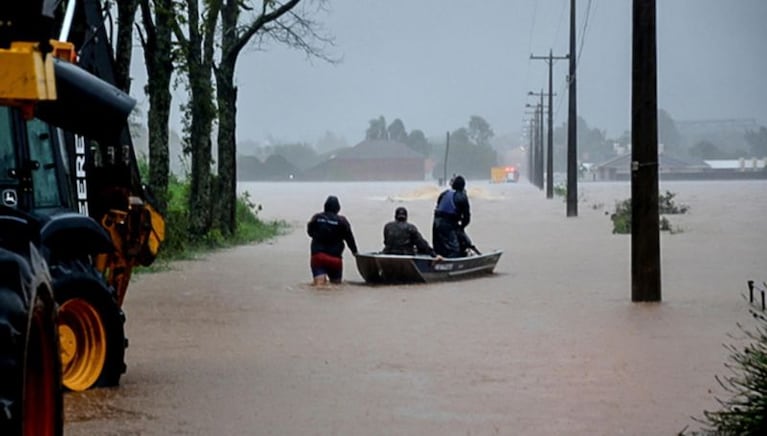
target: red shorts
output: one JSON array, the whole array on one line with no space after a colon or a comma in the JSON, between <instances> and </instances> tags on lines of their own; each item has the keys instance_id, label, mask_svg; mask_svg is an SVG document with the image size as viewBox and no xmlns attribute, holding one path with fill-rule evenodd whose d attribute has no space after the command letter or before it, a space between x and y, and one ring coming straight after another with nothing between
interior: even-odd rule
<instances>
[{"instance_id":1,"label":"red shorts","mask_svg":"<svg viewBox=\"0 0 767 436\"><path fill-rule=\"evenodd\" d=\"M342 258L329 255L325 253L316 253L311 256L310 261L310 266L314 277L326 274L331 282L340 282L342 278L343 264Z\"/></svg>"}]
</instances>

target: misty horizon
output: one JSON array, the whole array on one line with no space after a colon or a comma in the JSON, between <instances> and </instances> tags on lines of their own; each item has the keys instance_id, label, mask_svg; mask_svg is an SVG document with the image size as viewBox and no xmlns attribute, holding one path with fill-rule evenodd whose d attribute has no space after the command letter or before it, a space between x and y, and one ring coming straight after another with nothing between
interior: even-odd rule
<instances>
[{"instance_id":1,"label":"misty horizon","mask_svg":"<svg viewBox=\"0 0 767 436\"><path fill-rule=\"evenodd\" d=\"M401 119L408 130L421 129L430 139L466 125L471 114L484 117L498 135L513 138L521 132L526 103L538 102L527 93L547 88L548 68L544 61L529 59L530 55L567 54L569 0L545 2L491 0L479 7L466 3L448 3L432 0L415 3L341 0L329 2L329 10L315 16L336 42L326 53L343 60L335 66L274 44L261 51L249 48L239 61L236 80L239 88L237 134L239 141L261 143L267 141L315 143L329 131L353 145L364 139L369 120L382 115L388 120ZM658 106L678 121L729 119L755 120L756 125L767 126L767 88L761 82L767 74L767 59L757 55L760 43L766 39L767 2L752 0L729 2L687 0L658 4ZM578 113L591 127L604 130L608 137L618 137L630 127L631 1L578 0L576 9L577 49L581 51L577 69ZM554 66L555 126L563 124L567 119L566 60L559 60ZM134 54L132 93L145 111L147 99L142 90L146 75L141 55ZM179 105L183 103L183 88L174 92L172 128L181 131Z\"/></svg>"}]
</instances>

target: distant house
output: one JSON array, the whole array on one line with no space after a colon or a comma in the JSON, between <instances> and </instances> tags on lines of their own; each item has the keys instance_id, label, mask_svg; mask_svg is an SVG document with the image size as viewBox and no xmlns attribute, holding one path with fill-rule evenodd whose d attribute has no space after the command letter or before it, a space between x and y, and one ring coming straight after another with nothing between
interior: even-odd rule
<instances>
[{"instance_id":1,"label":"distant house","mask_svg":"<svg viewBox=\"0 0 767 436\"><path fill-rule=\"evenodd\" d=\"M692 158L686 160L662 153L658 155L659 164L658 173L660 179L669 180L714 180L737 179L760 179L767 178L767 159L712 160L696 160ZM610 180L631 180L631 153L627 153L595 166L591 169L592 179L601 181Z\"/></svg>"},{"instance_id":2,"label":"distant house","mask_svg":"<svg viewBox=\"0 0 767 436\"><path fill-rule=\"evenodd\" d=\"M304 171L301 175L301 179L308 180L349 181L374 181L425 180L425 157L399 142L383 140L366 140L353 147L340 150L321 163Z\"/></svg>"},{"instance_id":3,"label":"distant house","mask_svg":"<svg viewBox=\"0 0 767 436\"><path fill-rule=\"evenodd\" d=\"M245 156L241 155L237 157L237 179L240 181L248 181L263 180L264 169L264 165L256 156Z\"/></svg>"},{"instance_id":4,"label":"distant house","mask_svg":"<svg viewBox=\"0 0 767 436\"><path fill-rule=\"evenodd\" d=\"M686 160L663 153L658 153L658 169L659 177L664 178L687 178L691 176L700 174L710 168L704 161L698 161ZM613 180L631 180L631 175L632 153L627 153L593 166L590 170L593 179L602 181Z\"/></svg>"},{"instance_id":5,"label":"distant house","mask_svg":"<svg viewBox=\"0 0 767 436\"><path fill-rule=\"evenodd\" d=\"M256 156L239 156L237 162L237 177L239 181L283 181L292 180L298 174L299 170L285 158L281 155L270 155L263 163Z\"/></svg>"}]
</instances>

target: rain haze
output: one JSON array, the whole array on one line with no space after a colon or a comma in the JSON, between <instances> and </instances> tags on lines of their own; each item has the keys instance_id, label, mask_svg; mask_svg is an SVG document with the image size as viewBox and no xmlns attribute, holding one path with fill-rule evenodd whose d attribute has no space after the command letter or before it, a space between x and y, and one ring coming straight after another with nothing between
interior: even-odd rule
<instances>
[{"instance_id":1,"label":"rain haze","mask_svg":"<svg viewBox=\"0 0 767 436\"><path fill-rule=\"evenodd\" d=\"M468 2L430 0L412 1L333 0L316 18L335 41L335 46L326 48L329 55L341 59L335 66L275 44L245 52L238 63L237 82L239 87L238 138L242 140L315 143L327 130L343 136L351 146L364 139L369 120L382 115L389 121L399 117L408 129L421 129L431 138L465 125L472 114L486 118L498 136L509 134L518 139L526 104L536 102L526 94L548 87L546 62L529 59L530 55L568 54L569 0L492 0ZM676 120L753 119L760 125L767 124L767 87L767 59L762 55L767 34L767 1L680 0L658 3L658 104ZM630 127L631 25L631 0L581 0L577 1L578 113L592 126L606 131L608 137L617 137ZM564 123L567 117L566 60L559 60L554 67L555 125ZM145 74L140 64L133 69L138 83Z\"/></svg>"},{"instance_id":2,"label":"rain haze","mask_svg":"<svg viewBox=\"0 0 767 436\"><path fill-rule=\"evenodd\" d=\"M618 207L632 197L630 154L625 146L604 139L603 165L579 166L577 216L568 216L561 189L548 198L525 171L519 180L489 180L494 171L512 169L495 152L505 147L519 158L533 155L519 146L529 93L547 87L547 65L529 55L567 54L569 0L403 1L337 0L315 17L336 40L326 54L343 60L334 66L277 45L247 51L238 63L238 163L253 163L251 175L264 176L269 168L282 171L272 178L240 178L236 191L257 207L258 218L286 223L286 231L266 242L230 247L152 274L134 274L125 304L129 365L119 388L67 393L66 435L120 434L419 435L669 435L700 428L699 418L729 397L715 377L729 374L727 345L742 346L740 325L754 326L745 282L767 280L767 171L767 127L748 149L742 130L731 136L741 143L719 151L728 167L714 167L691 155L644 166L661 170L659 189L681 213L663 214L669 226L659 234L662 299L632 302L632 236L616 230ZM748 120L748 127L767 126L766 0L674 0L658 2L658 105L677 121ZM450 143L450 155L464 147L463 164L486 147L494 152L465 175L472 216L467 230L478 249L498 259L492 275L427 283L370 285L356 262L377 255L383 247L383 229L401 206L431 245L435 206L449 172L439 164L439 140L467 124L472 114L486 118L495 133L496 144ZM630 126L632 2L628 0L577 0L578 113L608 138L620 137ZM307 222L331 195L337 196L362 256L353 256L349 245L342 251L343 283L314 287ZM328 131L343 138L360 159L344 159L343 150L330 149L300 173L283 160L247 155L261 145L313 145ZM365 140L371 118L401 119L408 131L422 129L434 147L428 158L393 140L387 145L400 155L373 155L385 140ZM566 60L555 63L555 126L562 127L567 113ZM143 65L135 65L134 96L140 93ZM183 92L177 90L175 130ZM442 260L421 259L424 265L437 266Z\"/></svg>"}]
</instances>

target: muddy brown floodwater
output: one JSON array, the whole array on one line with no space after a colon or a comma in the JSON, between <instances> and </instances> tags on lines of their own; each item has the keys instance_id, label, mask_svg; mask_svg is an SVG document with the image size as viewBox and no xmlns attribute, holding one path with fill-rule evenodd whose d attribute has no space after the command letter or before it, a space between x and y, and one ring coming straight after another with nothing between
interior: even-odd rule
<instances>
[{"instance_id":1,"label":"muddy brown floodwater","mask_svg":"<svg viewBox=\"0 0 767 436\"><path fill-rule=\"evenodd\" d=\"M344 285L322 291L309 286L307 218L321 208L327 194L339 195L343 214L350 218L361 252L381 249L382 228L399 204L408 207L411 219L428 238L436 187L429 183L256 183L239 185L263 208L261 216L287 220L295 229L271 242L234 248L173 265L173 270L135 277L125 301L130 346L126 354L128 369L119 388L66 394L66 435L673 435L688 425L697 428L691 417L716 407L714 396L722 394L713 376L725 373L727 334L738 334L736 322L749 323L746 279L767 280L767 182L661 182L661 189L676 193L675 201L691 206L688 214L668 217L678 233L661 235L663 303L631 304L630 235L612 235L609 215L616 201L630 197L629 183L581 183L578 218L566 218L563 199L546 200L544 193L525 183L497 185L468 180L474 219L467 230L479 248L505 250L494 275L466 281L407 286L369 287L363 283L348 252Z\"/></svg>"}]
</instances>

